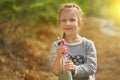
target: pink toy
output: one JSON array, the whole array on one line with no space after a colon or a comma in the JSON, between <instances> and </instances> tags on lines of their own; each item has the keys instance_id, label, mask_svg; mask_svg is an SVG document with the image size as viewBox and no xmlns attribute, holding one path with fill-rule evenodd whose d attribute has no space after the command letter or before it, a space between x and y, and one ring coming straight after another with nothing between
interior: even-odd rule
<instances>
[{"instance_id":1,"label":"pink toy","mask_svg":"<svg viewBox=\"0 0 120 80\"><path fill-rule=\"evenodd\" d=\"M68 54L68 50L67 49L63 51L62 54L64 55ZM64 39L61 40L62 45L66 46L66 43Z\"/></svg>"}]
</instances>

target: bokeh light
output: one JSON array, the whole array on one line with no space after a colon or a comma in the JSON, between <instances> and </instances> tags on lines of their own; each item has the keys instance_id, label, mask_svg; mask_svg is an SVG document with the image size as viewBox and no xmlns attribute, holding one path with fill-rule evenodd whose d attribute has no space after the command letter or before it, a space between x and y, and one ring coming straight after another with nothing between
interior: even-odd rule
<instances>
[{"instance_id":1,"label":"bokeh light","mask_svg":"<svg viewBox=\"0 0 120 80\"><path fill-rule=\"evenodd\" d=\"M112 2L111 3L109 10L110 13L109 13L112 18L116 20L114 21L117 21L119 24L120 20L120 0L116 0Z\"/></svg>"}]
</instances>

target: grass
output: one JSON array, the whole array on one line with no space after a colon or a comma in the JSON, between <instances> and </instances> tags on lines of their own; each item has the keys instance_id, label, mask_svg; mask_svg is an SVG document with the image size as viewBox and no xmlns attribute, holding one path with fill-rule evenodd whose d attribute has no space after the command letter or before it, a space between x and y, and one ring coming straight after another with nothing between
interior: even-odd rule
<instances>
[{"instance_id":1,"label":"grass","mask_svg":"<svg viewBox=\"0 0 120 80\"><path fill-rule=\"evenodd\" d=\"M15 37L9 37L9 34L5 36L8 36L5 41L10 40L12 40L6 46L5 50L1 44L0 47L0 80L43 80L48 80L46 79L53 80L57 80L57 78L52 72L51 73L49 60L50 56L50 49L53 41L57 40L57 36L55 35L61 35L61 32L59 28L58 27L52 28L54 27L48 29L49 25L45 25L47 24L40 26L38 24L38 27L30 27L30 29L29 29L31 33L27 32L27 28L24 33L17 30L16 29L16 33L14 30L14 34L11 31L10 36L14 35L22 35L25 37L20 38L13 36ZM120 67L119 69L120 63L119 65L120 59L120 53L119 55L120 49L120 37L112 36L106 34L101 31L100 30L100 25L99 21L92 19L88 19L85 24L85 25L80 32L80 35L88 38L94 41L97 51L98 65L96 74L96 80L119 80L120 78L119 76L120 72ZM30 36L24 36L24 34L28 35ZM8 52L8 54L3 54L6 52Z\"/></svg>"}]
</instances>

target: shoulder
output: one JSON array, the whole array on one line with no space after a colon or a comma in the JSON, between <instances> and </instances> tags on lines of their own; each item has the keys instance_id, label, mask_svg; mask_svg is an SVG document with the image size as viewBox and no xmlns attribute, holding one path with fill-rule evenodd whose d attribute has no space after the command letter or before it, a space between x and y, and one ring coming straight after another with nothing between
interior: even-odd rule
<instances>
[{"instance_id":1,"label":"shoulder","mask_svg":"<svg viewBox=\"0 0 120 80\"><path fill-rule=\"evenodd\" d=\"M93 40L89 39L85 37L83 38L84 42L89 43L94 43Z\"/></svg>"},{"instance_id":2,"label":"shoulder","mask_svg":"<svg viewBox=\"0 0 120 80\"><path fill-rule=\"evenodd\" d=\"M87 51L90 52L91 52L91 51L96 53L96 48L94 43L91 39L85 38L84 41L84 45Z\"/></svg>"},{"instance_id":3,"label":"shoulder","mask_svg":"<svg viewBox=\"0 0 120 80\"><path fill-rule=\"evenodd\" d=\"M94 41L85 37L83 38L84 44L85 46L89 46L92 45L93 46L94 45Z\"/></svg>"}]
</instances>

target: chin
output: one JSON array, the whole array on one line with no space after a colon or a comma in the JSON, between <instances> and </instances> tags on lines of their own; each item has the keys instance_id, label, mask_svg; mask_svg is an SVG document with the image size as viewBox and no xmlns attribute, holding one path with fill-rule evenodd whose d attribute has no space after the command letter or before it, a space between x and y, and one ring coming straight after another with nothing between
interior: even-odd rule
<instances>
[{"instance_id":1,"label":"chin","mask_svg":"<svg viewBox=\"0 0 120 80\"><path fill-rule=\"evenodd\" d=\"M64 33L67 35L73 35L75 33L67 32L69 33Z\"/></svg>"}]
</instances>

